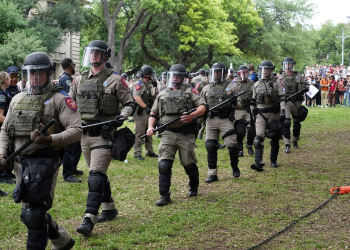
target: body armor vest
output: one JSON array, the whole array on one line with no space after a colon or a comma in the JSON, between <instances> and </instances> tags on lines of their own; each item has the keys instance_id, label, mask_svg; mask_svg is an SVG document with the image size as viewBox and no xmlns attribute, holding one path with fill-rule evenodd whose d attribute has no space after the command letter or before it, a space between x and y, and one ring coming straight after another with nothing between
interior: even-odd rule
<instances>
[{"instance_id":1,"label":"body armor vest","mask_svg":"<svg viewBox=\"0 0 350 250\"><path fill-rule=\"evenodd\" d=\"M210 83L209 92L208 96L206 96L206 100L208 105L209 105L209 108L211 108L226 100L230 98L230 97L227 93L226 88L229 83L228 81L228 83L220 85L214 85L214 83ZM223 110L228 108L231 106L231 102L229 102L225 104L218 107L217 110Z\"/></svg>"},{"instance_id":2,"label":"body armor vest","mask_svg":"<svg viewBox=\"0 0 350 250\"><path fill-rule=\"evenodd\" d=\"M287 96L291 95L299 91L298 86L299 88L300 80L296 82L296 78L297 74L294 72L290 75L288 75L284 73L282 79L283 84L285 89L285 92Z\"/></svg>"},{"instance_id":3,"label":"body armor vest","mask_svg":"<svg viewBox=\"0 0 350 250\"><path fill-rule=\"evenodd\" d=\"M103 74L96 78L87 79L88 70L82 73L82 83L79 87L76 99L80 114L82 120L91 121L99 121L100 113L111 115L118 113L119 101L115 93L105 93L103 83L114 71L105 68Z\"/></svg>"},{"instance_id":4,"label":"body armor vest","mask_svg":"<svg viewBox=\"0 0 350 250\"><path fill-rule=\"evenodd\" d=\"M182 115L184 111L185 112L190 110L194 108L195 106L190 93L185 93L185 92L188 87L189 86L185 85L178 89L167 88L166 91L165 98L160 100L161 102L160 109L161 107L160 113L162 116L165 115Z\"/></svg>"},{"instance_id":5,"label":"body armor vest","mask_svg":"<svg viewBox=\"0 0 350 250\"><path fill-rule=\"evenodd\" d=\"M238 90L239 92L246 91L248 91L241 95L241 99L243 104L244 109L249 110L250 110L250 102L252 98L253 93L252 91L252 87L254 84L255 83L249 80L244 81L246 82L240 81L237 82Z\"/></svg>"},{"instance_id":6,"label":"body armor vest","mask_svg":"<svg viewBox=\"0 0 350 250\"><path fill-rule=\"evenodd\" d=\"M265 82L261 79L259 79L259 84L257 90L257 103L260 104L271 104L275 103L278 99L277 93L273 87L274 82L272 80L274 79L270 79L270 82Z\"/></svg>"},{"instance_id":7,"label":"body armor vest","mask_svg":"<svg viewBox=\"0 0 350 250\"><path fill-rule=\"evenodd\" d=\"M23 94L23 98L14 106L12 114L8 124L8 130L7 132L10 138L19 137L30 137L32 131L39 128L40 123L46 124L50 120L43 120L43 116L44 102L52 97L58 91L62 90L62 87L56 85L53 89L40 95L33 95L25 93ZM58 120L54 126L54 133L58 133L64 130L64 128Z\"/></svg>"},{"instance_id":8,"label":"body armor vest","mask_svg":"<svg viewBox=\"0 0 350 250\"><path fill-rule=\"evenodd\" d=\"M149 84L146 84L143 82L142 83L143 85L144 83L147 89L142 95L141 97L144 103L148 106L152 106L154 102L155 98L155 96L152 96L152 95L151 91L153 86Z\"/></svg>"}]
</instances>

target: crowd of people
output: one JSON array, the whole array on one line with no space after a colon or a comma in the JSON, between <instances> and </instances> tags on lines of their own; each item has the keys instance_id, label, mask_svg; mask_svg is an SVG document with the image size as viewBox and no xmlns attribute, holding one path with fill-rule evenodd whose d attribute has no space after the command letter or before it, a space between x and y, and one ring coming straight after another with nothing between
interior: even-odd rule
<instances>
[{"instance_id":1,"label":"crowd of people","mask_svg":"<svg viewBox=\"0 0 350 250\"><path fill-rule=\"evenodd\" d=\"M306 105L309 107L334 107L337 105L348 107L350 106L349 94L350 74L350 64L347 68L345 65L319 65L315 65L306 67L304 74L307 79L308 83L315 86L320 91L312 98L306 96Z\"/></svg>"},{"instance_id":2,"label":"crowd of people","mask_svg":"<svg viewBox=\"0 0 350 250\"><path fill-rule=\"evenodd\" d=\"M200 180L195 149L195 138L204 138L207 153L208 175L204 182L209 183L218 182L218 150L227 148L233 177L240 178L239 157L244 157L244 143L247 154L255 156L250 168L258 172L264 171L264 141L270 139L271 150L269 157L271 167L278 168L279 142L282 138L286 154L299 147L301 123L307 117L307 110L302 104L309 85L316 84L293 69L296 63L292 57L284 57L282 72L278 75L274 72L275 66L270 60L263 60L259 66L259 75L252 64L239 66L236 71L220 62L215 62L209 70L201 69L196 73L189 73L183 65L175 64L157 78L152 67L145 64L135 78L128 80L126 73L118 74L108 61L110 50L105 42L96 39L85 48L81 66L90 68L73 79L75 64L69 57L61 62L64 72L55 84L51 78L56 66L45 53L35 52L27 56L21 69L12 66L5 72L0 72L0 120L1 124L0 143L0 173L7 183L18 183L12 194L15 202L21 202L21 220L28 229L27 250L45 250L49 238L55 249L71 249L76 242L64 228L60 227L48 212L53 203L55 187L60 166L63 162L63 179L68 182L82 182L76 176L84 173L75 168L82 152L89 169L88 192L82 223L75 229L80 235L91 236L94 226L114 219L118 214L112 195L111 183L108 177L108 169L117 145L113 143L119 128L130 116L135 123L134 159L141 162L147 157L158 161L160 198L156 203L157 207L170 204L172 169L178 151L180 163L188 177L189 197L197 197ZM332 102L336 90L341 89L340 80L336 81L334 73L327 82ZM153 134L161 137L158 155L153 149ZM21 91L16 85L19 78L19 70L26 87ZM55 118L55 124L47 132L41 129ZM12 163L6 159L15 151L19 154ZM33 143L26 148L21 147L29 138ZM308 70L307 75L311 79L315 71ZM146 154L142 153L142 144L145 144ZM36 178L31 178L29 173L34 171ZM313 105L312 99L306 101L309 106ZM12 180L14 168L16 181ZM221 136L223 145L218 142Z\"/></svg>"}]
</instances>

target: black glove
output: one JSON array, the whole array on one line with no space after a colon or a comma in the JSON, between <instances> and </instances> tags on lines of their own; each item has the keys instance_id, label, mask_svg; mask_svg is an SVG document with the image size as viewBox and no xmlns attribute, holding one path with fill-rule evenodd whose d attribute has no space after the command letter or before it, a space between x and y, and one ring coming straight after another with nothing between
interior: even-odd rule
<instances>
[{"instance_id":1,"label":"black glove","mask_svg":"<svg viewBox=\"0 0 350 250\"><path fill-rule=\"evenodd\" d=\"M230 97L231 100L234 106L235 105L237 104L237 96L234 95Z\"/></svg>"},{"instance_id":2,"label":"black glove","mask_svg":"<svg viewBox=\"0 0 350 250\"><path fill-rule=\"evenodd\" d=\"M284 122L286 118L285 110L283 108L280 112L280 122Z\"/></svg>"},{"instance_id":3,"label":"black glove","mask_svg":"<svg viewBox=\"0 0 350 250\"><path fill-rule=\"evenodd\" d=\"M6 162L6 158L8 158L4 155L0 155L0 170L5 170L9 167Z\"/></svg>"},{"instance_id":4,"label":"black glove","mask_svg":"<svg viewBox=\"0 0 350 250\"><path fill-rule=\"evenodd\" d=\"M115 119L111 121L111 125L113 128L117 128L123 125L123 123L125 119L123 115L117 115Z\"/></svg>"},{"instance_id":5,"label":"black glove","mask_svg":"<svg viewBox=\"0 0 350 250\"><path fill-rule=\"evenodd\" d=\"M147 105L144 109L148 116L149 114L150 116L151 109L151 107L150 109Z\"/></svg>"},{"instance_id":6,"label":"black glove","mask_svg":"<svg viewBox=\"0 0 350 250\"><path fill-rule=\"evenodd\" d=\"M254 116L256 117L258 114L258 110L256 106L252 106L252 111Z\"/></svg>"}]
</instances>

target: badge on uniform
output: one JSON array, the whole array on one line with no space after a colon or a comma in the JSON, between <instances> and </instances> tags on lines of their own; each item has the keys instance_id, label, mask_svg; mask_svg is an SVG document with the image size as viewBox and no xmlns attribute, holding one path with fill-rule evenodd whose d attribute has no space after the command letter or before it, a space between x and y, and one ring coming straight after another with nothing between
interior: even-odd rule
<instances>
[{"instance_id":1,"label":"badge on uniform","mask_svg":"<svg viewBox=\"0 0 350 250\"><path fill-rule=\"evenodd\" d=\"M103 83L103 86L107 86L108 84L107 80L106 82L105 80Z\"/></svg>"},{"instance_id":2,"label":"badge on uniform","mask_svg":"<svg viewBox=\"0 0 350 250\"><path fill-rule=\"evenodd\" d=\"M125 88L126 87L128 90L128 86L123 76L121 80L121 81Z\"/></svg>"},{"instance_id":3,"label":"badge on uniform","mask_svg":"<svg viewBox=\"0 0 350 250\"><path fill-rule=\"evenodd\" d=\"M285 88L282 88L282 91L285 91Z\"/></svg>"},{"instance_id":4,"label":"badge on uniform","mask_svg":"<svg viewBox=\"0 0 350 250\"><path fill-rule=\"evenodd\" d=\"M296 79L298 79L297 75L295 78Z\"/></svg>"},{"instance_id":5,"label":"badge on uniform","mask_svg":"<svg viewBox=\"0 0 350 250\"><path fill-rule=\"evenodd\" d=\"M50 99L49 99L45 101L44 104L46 105L50 103Z\"/></svg>"},{"instance_id":6,"label":"badge on uniform","mask_svg":"<svg viewBox=\"0 0 350 250\"><path fill-rule=\"evenodd\" d=\"M199 95L199 93L195 88L191 88L191 91L195 94Z\"/></svg>"},{"instance_id":7,"label":"badge on uniform","mask_svg":"<svg viewBox=\"0 0 350 250\"><path fill-rule=\"evenodd\" d=\"M4 95L0 95L0 102L5 102L6 100Z\"/></svg>"},{"instance_id":8,"label":"badge on uniform","mask_svg":"<svg viewBox=\"0 0 350 250\"><path fill-rule=\"evenodd\" d=\"M71 86L72 82L71 80L67 80L66 83L66 85Z\"/></svg>"},{"instance_id":9,"label":"badge on uniform","mask_svg":"<svg viewBox=\"0 0 350 250\"><path fill-rule=\"evenodd\" d=\"M65 99L65 101L68 107L74 111L78 110L77 109L77 106L75 102L72 98L69 97Z\"/></svg>"},{"instance_id":10,"label":"badge on uniform","mask_svg":"<svg viewBox=\"0 0 350 250\"><path fill-rule=\"evenodd\" d=\"M141 87L138 83L137 85L136 83L135 88L137 91L141 89Z\"/></svg>"}]
</instances>

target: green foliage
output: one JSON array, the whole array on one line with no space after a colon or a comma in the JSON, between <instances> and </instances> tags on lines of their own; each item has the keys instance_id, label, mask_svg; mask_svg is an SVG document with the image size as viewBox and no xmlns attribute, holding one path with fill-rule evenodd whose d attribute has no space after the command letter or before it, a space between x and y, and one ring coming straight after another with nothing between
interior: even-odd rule
<instances>
[{"instance_id":1,"label":"green foliage","mask_svg":"<svg viewBox=\"0 0 350 250\"><path fill-rule=\"evenodd\" d=\"M29 54L36 51L47 52L47 50L42 44L40 39L28 30L27 33L23 31L17 30L17 31L6 33L7 37L2 45L0 43L0 70L6 70L9 66L13 66L13 65L17 66L24 61L25 57Z\"/></svg>"},{"instance_id":2,"label":"green foliage","mask_svg":"<svg viewBox=\"0 0 350 250\"><path fill-rule=\"evenodd\" d=\"M316 40L316 51L317 49L316 55L317 63L326 64L337 64L337 65L341 64L342 42L340 38L336 38L342 36L342 29L345 28L345 36L349 36L350 32L349 28L344 24L341 23L334 26L333 21L329 20L322 24L321 29L315 32ZM344 43L344 64L347 64L349 59L350 43L350 38L347 38ZM328 54L328 60L326 59Z\"/></svg>"},{"instance_id":3,"label":"green foliage","mask_svg":"<svg viewBox=\"0 0 350 250\"><path fill-rule=\"evenodd\" d=\"M23 29L27 26L27 22L26 20L22 18L22 13L17 4L15 4L7 0L3 0L1 1L0 2L0 18L1 22L0 29L0 44L3 43L6 38L6 36L8 32L12 32L18 29Z\"/></svg>"}]
</instances>

